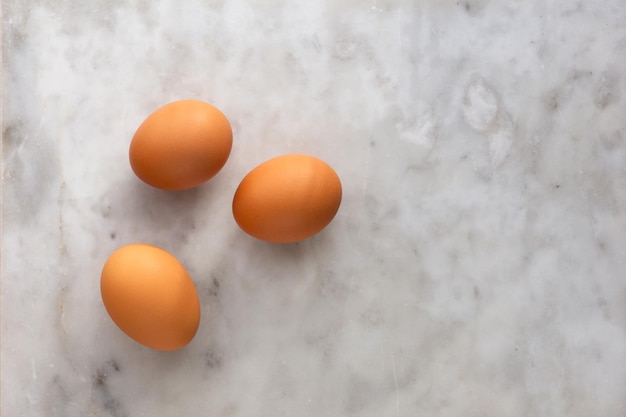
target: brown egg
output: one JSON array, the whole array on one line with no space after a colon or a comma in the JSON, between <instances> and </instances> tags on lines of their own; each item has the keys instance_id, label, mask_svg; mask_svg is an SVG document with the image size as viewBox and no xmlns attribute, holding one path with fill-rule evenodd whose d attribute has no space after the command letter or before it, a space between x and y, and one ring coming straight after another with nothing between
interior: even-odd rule
<instances>
[{"instance_id":1,"label":"brown egg","mask_svg":"<svg viewBox=\"0 0 626 417\"><path fill-rule=\"evenodd\" d=\"M235 220L242 229L253 237L270 242L281 243L297 242L312 236L326 227L334 217L340 206L342 195L341 182L333 169L323 161L315 157L301 154L288 154L271 159L254 168L241 182L235 194L232 207Z\"/></svg>"},{"instance_id":2,"label":"brown egg","mask_svg":"<svg viewBox=\"0 0 626 417\"><path fill-rule=\"evenodd\" d=\"M211 104L196 100L181 100L165 105L154 112L140 125L131 142L129 153L131 167L137 176L146 183L157 188L168 190L182 190L197 186L212 178L225 164L232 148L232 132L230 124L222 112Z\"/></svg>"},{"instance_id":3,"label":"brown egg","mask_svg":"<svg viewBox=\"0 0 626 417\"><path fill-rule=\"evenodd\" d=\"M193 338L199 326L200 314L200 305L198 296L193 282L185 269L173 255L157 247L143 244L132 244L120 248L113 253L106 262L101 273L101 293L104 305L111 318L122 331L137 342L154 349L166 351L178 349L188 344Z\"/></svg>"}]
</instances>

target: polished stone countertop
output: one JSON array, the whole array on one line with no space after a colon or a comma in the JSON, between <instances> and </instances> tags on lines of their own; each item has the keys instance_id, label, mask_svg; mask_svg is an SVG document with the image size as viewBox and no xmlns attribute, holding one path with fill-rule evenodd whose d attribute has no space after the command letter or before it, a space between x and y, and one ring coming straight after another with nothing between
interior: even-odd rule
<instances>
[{"instance_id":1,"label":"polished stone countertop","mask_svg":"<svg viewBox=\"0 0 626 417\"><path fill-rule=\"evenodd\" d=\"M282 0L162 0L34 1L2 0L2 153L1 416L264 416L337 417L400 416L623 416L626 411L626 5L623 0L559 1L401 0L290 2ZM99 295L100 270L108 256L120 246L137 241L161 246L179 258L194 280L202 303L202 319L196 338L184 349L167 353L144 348L123 334L108 317ZM278 245L257 241L238 229L231 212L232 195L244 174L264 160L287 152L310 153L328 162L342 178L344 195L339 214L323 232L298 244ZM164 192L145 185L134 176L127 161L130 138L145 117L159 106L184 97L209 101L224 111L234 127L233 151L224 169L207 184L185 192Z\"/></svg>"}]
</instances>

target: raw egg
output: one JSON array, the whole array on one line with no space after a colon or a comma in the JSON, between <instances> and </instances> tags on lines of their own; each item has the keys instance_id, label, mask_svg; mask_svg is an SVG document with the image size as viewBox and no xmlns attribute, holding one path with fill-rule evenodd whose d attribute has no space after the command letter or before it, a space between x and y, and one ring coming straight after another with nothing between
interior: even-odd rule
<instances>
[{"instance_id":1,"label":"raw egg","mask_svg":"<svg viewBox=\"0 0 626 417\"><path fill-rule=\"evenodd\" d=\"M244 177L236 191L232 206L233 214L237 223L246 233L261 240L278 243L287 243L301 241L314 235L326 227L335 216L340 206L342 195L341 183L337 174L327 163L313 156L300 154L287 154L269 160L256 167Z\"/></svg>"},{"instance_id":2,"label":"raw egg","mask_svg":"<svg viewBox=\"0 0 626 417\"><path fill-rule=\"evenodd\" d=\"M154 349L166 351L178 349L186 345L193 339L199 326L200 314L200 303L194 283L185 269L175 257L164 250L154 246L143 244L131 244L120 248L113 253L106 262L101 273L101 293L104 305L111 318L122 331L137 342Z\"/></svg>"},{"instance_id":3,"label":"raw egg","mask_svg":"<svg viewBox=\"0 0 626 417\"><path fill-rule=\"evenodd\" d=\"M132 139L129 152L130 164L136 175L144 182L154 187L167 190L181 190L195 187L205 182L217 174L226 163L232 147L232 130L229 122L223 113L211 104L196 100L182 100L167 104L153 112L139 127Z\"/></svg>"}]
</instances>

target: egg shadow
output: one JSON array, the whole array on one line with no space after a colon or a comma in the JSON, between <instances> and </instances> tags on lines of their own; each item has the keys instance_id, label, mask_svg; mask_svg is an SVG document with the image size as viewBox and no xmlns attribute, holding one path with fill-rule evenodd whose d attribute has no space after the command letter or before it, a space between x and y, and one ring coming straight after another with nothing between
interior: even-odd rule
<instances>
[{"instance_id":1,"label":"egg shadow","mask_svg":"<svg viewBox=\"0 0 626 417\"><path fill-rule=\"evenodd\" d=\"M186 190L176 191L161 190L150 186L134 178L130 178L113 185L102 198L108 206L106 219L111 225L112 234L122 243L129 243L133 242L153 244L169 251L181 246L189 241L190 235L196 228L196 215L202 202L211 194L216 185L214 179L197 187Z\"/></svg>"},{"instance_id":2,"label":"egg shadow","mask_svg":"<svg viewBox=\"0 0 626 417\"><path fill-rule=\"evenodd\" d=\"M336 245L331 230L324 230L319 233L302 241L291 243L271 243L254 238L241 231L233 241L232 250L238 250L247 260L249 270L257 271L260 279L296 284L311 277L309 273L315 271L313 275L320 275L329 265L327 260L336 257Z\"/></svg>"}]
</instances>

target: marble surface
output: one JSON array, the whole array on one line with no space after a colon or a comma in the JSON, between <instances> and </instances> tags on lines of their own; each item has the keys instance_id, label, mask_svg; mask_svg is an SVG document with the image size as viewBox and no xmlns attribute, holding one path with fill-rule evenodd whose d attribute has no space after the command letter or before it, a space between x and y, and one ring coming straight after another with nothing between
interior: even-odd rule
<instances>
[{"instance_id":1,"label":"marble surface","mask_svg":"<svg viewBox=\"0 0 626 417\"><path fill-rule=\"evenodd\" d=\"M353 0L309 2L266 0L149 1L145 0L39 1L3 0L3 87L1 340L1 416L593 416L616 417L626 414L626 3L622 0L544 1ZM99 272L110 252L132 241L155 244L173 252L190 271L202 300L202 321L195 341L180 351L165 353L144 348L123 335L108 318L99 295ZM245 173L267 158L287 152L313 153L333 165L343 181L344 199L338 216L324 232L298 245L274 245L256 241L238 229L229 210L234 190ZM135 178L128 164L128 144L139 123L155 108L182 97L214 102L230 118L234 131L234 151L222 172L207 184L191 191L171 193L152 189Z\"/></svg>"}]
</instances>

